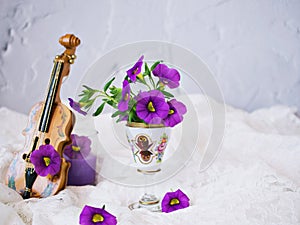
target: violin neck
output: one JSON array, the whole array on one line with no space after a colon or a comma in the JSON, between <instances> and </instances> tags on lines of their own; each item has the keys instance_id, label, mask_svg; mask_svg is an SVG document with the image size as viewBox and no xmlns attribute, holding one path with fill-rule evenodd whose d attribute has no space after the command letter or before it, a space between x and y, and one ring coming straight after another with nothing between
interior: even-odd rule
<instances>
[{"instance_id":1,"label":"violin neck","mask_svg":"<svg viewBox=\"0 0 300 225\"><path fill-rule=\"evenodd\" d=\"M54 64L49 83L45 101L44 106L40 120L39 127L39 131L42 132L48 132L49 126L49 122L51 118L51 112L55 103L60 101L59 93L61 84L62 77L62 73L64 69L64 65L65 66L63 61L55 61Z\"/></svg>"}]
</instances>

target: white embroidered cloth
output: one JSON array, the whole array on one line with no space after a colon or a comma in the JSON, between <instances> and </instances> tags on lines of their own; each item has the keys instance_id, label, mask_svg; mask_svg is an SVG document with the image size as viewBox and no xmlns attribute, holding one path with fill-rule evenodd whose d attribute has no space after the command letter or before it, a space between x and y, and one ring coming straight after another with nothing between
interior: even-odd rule
<instances>
[{"instance_id":1,"label":"white embroidered cloth","mask_svg":"<svg viewBox=\"0 0 300 225\"><path fill-rule=\"evenodd\" d=\"M260 109L251 114L228 106L226 110L226 132L221 150L217 158L211 166L203 172L199 172L199 162L192 159L184 169L173 177L165 182L156 185L155 190L162 194L168 192L171 188L175 191L179 188L189 196L191 205L190 207L170 213L155 213L142 209L130 211L127 206L140 197L144 189L119 185L102 178L98 178L99 181L96 186L68 187L55 196L42 199L30 199L25 201L14 191L4 185L5 172L13 156L13 152L19 151L23 147L24 141L21 131L25 128L27 121L27 115L20 114L6 108L0 108L1 135L0 140L0 207L1 215L0 224L33 225L68 225L79 224L79 215L84 205L99 207L106 204L106 210L115 215L120 225L174 225L178 224L193 225L227 225L258 224L271 225L275 224L290 225L300 224L300 120L295 114L296 108L282 106L273 106L275 107ZM199 110L200 117L205 121L205 113Z\"/></svg>"}]
</instances>

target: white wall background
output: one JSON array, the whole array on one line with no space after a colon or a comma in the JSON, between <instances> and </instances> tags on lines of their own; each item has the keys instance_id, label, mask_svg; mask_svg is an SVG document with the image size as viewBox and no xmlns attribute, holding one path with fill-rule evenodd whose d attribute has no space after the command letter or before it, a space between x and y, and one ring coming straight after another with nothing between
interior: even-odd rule
<instances>
[{"instance_id":1,"label":"white wall background","mask_svg":"<svg viewBox=\"0 0 300 225\"><path fill-rule=\"evenodd\" d=\"M0 0L0 106L4 106L27 114L34 103L43 99L52 67L52 61L55 55L61 53L64 49L58 43L58 38L67 33L74 33L83 41L77 50L77 60L72 67L68 81L63 84L63 96L74 96L80 80L87 70L97 59L117 46L137 41L148 40L159 40L166 41L180 45L189 49L205 61L211 69L220 85L225 98L226 103L250 111L258 108L281 104L300 107L300 0L183 0L174 1L150 0L116 0L112 1L106 0L71 1L65 0L39 1L29 0Z\"/></svg>"}]
</instances>

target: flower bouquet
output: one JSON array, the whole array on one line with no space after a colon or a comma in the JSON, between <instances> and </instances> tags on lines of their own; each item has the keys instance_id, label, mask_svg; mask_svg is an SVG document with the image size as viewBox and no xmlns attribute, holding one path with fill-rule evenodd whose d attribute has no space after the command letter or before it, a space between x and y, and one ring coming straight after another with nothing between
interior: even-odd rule
<instances>
[{"instance_id":1,"label":"flower bouquet","mask_svg":"<svg viewBox=\"0 0 300 225\"><path fill-rule=\"evenodd\" d=\"M101 98L102 102L93 114L93 116L98 116L103 110L106 104L112 107L116 110L112 115L113 118L118 117L116 122L125 121L129 123L143 123L144 125L157 124L163 125L167 127L173 127L178 124L183 120L183 116L187 111L186 106L181 102L175 99L173 94L167 91L166 88L174 89L179 87L180 75L176 69L169 67L161 61L156 61L150 68L146 62L143 62L144 56L141 56L131 69L126 71L126 75L123 80L123 84L121 88L111 85L115 79L115 76L105 84L103 90L94 89L85 85L83 86L84 90L79 94L80 100L77 102L70 98L69 99L69 103L72 108L78 112L84 115L91 109L97 98ZM140 89L135 92L132 86L139 84ZM153 79L158 77L158 82ZM144 65L144 71L142 71L143 63ZM145 90L140 85L144 86Z\"/></svg>"},{"instance_id":2,"label":"flower bouquet","mask_svg":"<svg viewBox=\"0 0 300 225\"><path fill-rule=\"evenodd\" d=\"M77 102L69 97L70 106L78 112L84 115L92 108L98 98L101 98L101 103L94 112L92 116L97 116L102 113L105 106L107 105L111 107L115 110L111 118L116 118L116 122L127 121L126 128L126 136L134 157L134 161L142 165L148 166L154 166L155 162L160 163L169 139L170 130L166 128L175 126L183 121L183 116L187 111L186 107L182 102L178 101L168 89L175 89L179 87L180 83L180 73L175 68L170 68L161 61L156 61L150 67L144 60L144 56L141 56L138 60L132 67L128 69L122 83L122 87L117 87L113 84L115 77L109 80L104 86L103 90L95 89L85 85L83 91L79 94L80 100ZM145 129L141 131L136 128L152 128L149 135L145 134Z\"/></svg>"}]
</instances>

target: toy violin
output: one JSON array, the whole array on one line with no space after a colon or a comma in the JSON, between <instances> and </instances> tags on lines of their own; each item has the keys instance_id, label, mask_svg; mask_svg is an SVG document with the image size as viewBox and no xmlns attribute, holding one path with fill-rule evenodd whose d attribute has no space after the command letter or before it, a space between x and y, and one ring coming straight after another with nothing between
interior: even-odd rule
<instances>
[{"instance_id":1,"label":"toy violin","mask_svg":"<svg viewBox=\"0 0 300 225\"><path fill-rule=\"evenodd\" d=\"M65 146L70 143L70 136L74 122L74 117L71 110L61 102L59 94L63 78L69 74L70 64L73 64L76 57L75 54L76 47L80 44L80 39L71 34L67 34L59 39L60 44L66 48L62 54L55 57L54 64L51 75L46 96L44 101L34 105L30 112L27 127L22 131L25 138L25 142L24 149L16 155L8 169L6 180L7 185L21 194L24 199L32 197L42 198L57 194L61 190L65 188L66 184L70 165L63 157L63 151ZM31 154L35 151L40 151L39 147L43 145L52 145L59 154L61 159L60 169L58 173L53 175L42 176L38 175L33 164L30 159Z\"/></svg>"}]
</instances>

